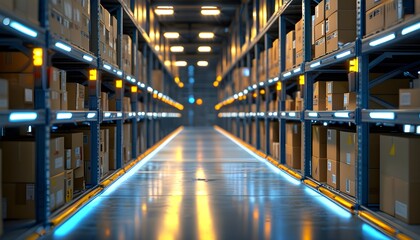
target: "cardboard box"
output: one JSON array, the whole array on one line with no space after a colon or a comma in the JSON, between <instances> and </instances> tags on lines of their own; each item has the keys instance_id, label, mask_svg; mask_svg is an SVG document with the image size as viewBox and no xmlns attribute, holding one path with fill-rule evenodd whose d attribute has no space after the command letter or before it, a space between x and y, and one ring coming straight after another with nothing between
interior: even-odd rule
<instances>
[{"instance_id":1,"label":"cardboard box","mask_svg":"<svg viewBox=\"0 0 420 240\"><path fill-rule=\"evenodd\" d=\"M303 98L296 98L295 101L295 111L303 111Z\"/></svg>"},{"instance_id":2,"label":"cardboard box","mask_svg":"<svg viewBox=\"0 0 420 240\"><path fill-rule=\"evenodd\" d=\"M26 0L15 0L13 1L14 3L13 14L25 19L36 25L39 25L39 11L34 11L34 9L38 9L39 5L39 1L37 0L28 1Z\"/></svg>"},{"instance_id":3,"label":"cardboard box","mask_svg":"<svg viewBox=\"0 0 420 240\"><path fill-rule=\"evenodd\" d=\"M418 14L420 14L420 0L415 0L415 12L416 16Z\"/></svg>"},{"instance_id":4,"label":"cardboard box","mask_svg":"<svg viewBox=\"0 0 420 240\"><path fill-rule=\"evenodd\" d=\"M384 3L385 13L385 29L389 28L404 20L405 15L410 14L414 14L414 0L391 0Z\"/></svg>"},{"instance_id":5,"label":"cardboard box","mask_svg":"<svg viewBox=\"0 0 420 240\"><path fill-rule=\"evenodd\" d=\"M106 129L108 129L109 133L109 169L114 170L116 169L116 150L115 152L116 146L116 142L117 138L116 131L116 126L101 126L101 128Z\"/></svg>"},{"instance_id":6,"label":"cardboard box","mask_svg":"<svg viewBox=\"0 0 420 240\"><path fill-rule=\"evenodd\" d=\"M347 163L340 162L340 191L354 197L355 195L355 166L346 164Z\"/></svg>"},{"instance_id":7,"label":"cardboard box","mask_svg":"<svg viewBox=\"0 0 420 240\"><path fill-rule=\"evenodd\" d=\"M81 167L83 164L83 158L84 160L83 151L84 137L82 132L74 132L70 133L59 133L55 135L60 136L64 138L64 148L66 149L70 149L71 151L71 160L70 165L66 165L66 169L75 169Z\"/></svg>"},{"instance_id":8,"label":"cardboard box","mask_svg":"<svg viewBox=\"0 0 420 240\"><path fill-rule=\"evenodd\" d=\"M368 176L368 182L369 186L368 193L368 203L371 204L379 204L380 202L380 173L379 169L369 169Z\"/></svg>"},{"instance_id":9,"label":"cardboard box","mask_svg":"<svg viewBox=\"0 0 420 240\"><path fill-rule=\"evenodd\" d=\"M34 78L33 74L0 74L0 78L8 80L8 92L14 94L8 94L8 101L9 109L34 109Z\"/></svg>"},{"instance_id":10,"label":"cardboard box","mask_svg":"<svg viewBox=\"0 0 420 240\"><path fill-rule=\"evenodd\" d=\"M365 1L366 11L367 11L387 1L388 0L367 0Z\"/></svg>"},{"instance_id":11,"label":"cardboard box","mask_svg":"<svg viewBox=\"0 0 420 240\"><path fill-rule=\"evenodd\" d=\"M8 81L4 79L0 79L0 110L8 110L9 108L9 94Z\"/></svg>"},{"instance_id":12,"label":"cardboard box","mask_svg":"<svg viewBox=\"0 0 420 240\"><path fill-rule=\"evenodd\" d=\"M336 31L331 33L326 36L326 52L329 53L339 49L339 48L343 47L347 43L355 41L356 36L356 32L353 30L338 30Z\"/></svg>"},{"instance_id":13,"label":"cardboard box","mask_svg":"<svg viewBox=\"0 0 420 240\"><path fill-rule=\"evenodd\" d=\"M312 155L313 157L322 158L326 158L327 144L327 130L324 126L313 125L312 128Z\"/></svg>"},{"instance_id":14,"label":"cardboard box","mask_svg":"<svg viewBox=\"0 0 420 240\"><path fill-rule=\"evenodd\" d=\"M325 21L325 35L327 35L336 31L348 30L352 30L356 32L356 13L353 9L349 11L345 10L343 11L338 11L331 14ZM355 36L357 34L355 33L354 33Z\"/></svg>"},{"instance_id":15,"label":"cardboard box","mask_svg":"<svg viewBox=\"0 0 420 240\"><path fill-rule=\"evenodd\" d=\"M326 41L325 37L323 37L315 41L315 51L314 58L318 58L324 55L325 55L326 51Z\"/></svg>"},{"instance_id":16,"label":"cardboard box","mask_svg":"<svg viewBox=\"0 0 420 240\"><path fill-rule=\"evenodd\" d=\"M350 132L340 131L340 162L345 163L345 164L355 166L356 154L357 145L356 144L356 133Z\"/></svg>"},{"instance_id":17,"label":"cardboard box","mask_svg":"<svg viewBox=\"0 0 420 240\"><path fill-rule=\"evenodd\" d=\"M85 88L83 85L76 83L67 83L66 85L68 96L68 106L69 110L84 110L85 92Z\"/></svg>"},{"instance_id":18,"label":"cardboard box","mask_svg":"<svg viewBox=\"0 0 420 240\"><path fill-rule=\"evenodd\" d=\"M380 167L381 173L401 179L402 181L411 182L420 182L420 175L416 174L420 171L420 162L416 160L420 154L420 150L418 146L420 146L420 138L410 137L397 136L385 135L380 135L380 156L381 162Z\"/></svg>"},{"instance_id":19,"label":"cardboard box","mask_svg":"<svg viewBox=\"0 0 420 240\"><path fill-rule=\"evenodd\" d=\"M325 158L320 158L313 156L312 157L312 177L316 180L320 182L326 182L327 180L327 159Z\"/></svg>"},{"instance_id":20,"label":"cardboard box","mask_svg":"<svg viewBox=\"0 0 420 240\"><path fill-rule=\"evenodd\" d=\"M60 97L60 105L61 103L60 109L63 110L68 110L68 94L65 90L65 92L61 92Z\"/></svg>"},{"instance_id":21,"label":"cardboard box","mask_svg":"<svg viewBox=\"0 0 420 240\"><path fill-rule=\"evenodd\" d=\"M296 52L295 60L295 64L298 65L299 65L304 62L304 52L302 51L298 51L300 52Z\"/></svg>"},{"instance_id":22,"label":"cardboard box","mask_svg":"<svg viewBox=\"0 0 420 240\"><path fill-rule=\"evenodd\" d=\"M332 94L327 94L326 105L327 112L328 111L339 110L343 110L344 106L343 107L344 99L344 94L342 93L336 93Z\"/></svg>"},{"instance_id":23,"label":"cardboard box","mask_svg":"<svg viewBox=\"0 0 420 240\"><path fill-rule=\"evenodd\" d=\"M0 2L0 9L6 11L6 12L8 11L12 11L13 9L13 0L3 0L1 1Z\"/></svg>"},{"instance_id":24,"label":"cardboard box","mask_svg":"<svg viewBox=\"0 0 420 240\"><path fill-rule=\"evenodd\" d=\"M319 22L324 21L325 17L325 2L324 0L320 2L319 3L315 8L315 17L314 21L315 25L321 23Z\"/></svg>"},{"instance_id":25,"label":"cardboard box","mask_svg":"<svg viewBox=\"0 0 420 240\"><path fill-rule=\"evenodd\" d=\"M366 27L365 32L366 30L366 35L368 35L381 31L385 28L385 8L383 4L380 5L375 7L366 12Z\"/></svg>"},{"instance_id":26,"label":"cardboard box","mask_svg":"<svg viewBox=\"0 0 420 240\"><path fill-rule=\"evenodd\" d=\"M50 210L53 211L59 208L64 205L65 201L65 176L64 172L62 172L52 177L50 177Z\"/></svg>"},{"instance_id":27,"label":"cardboard box","mask_svg":"<svg viewBox=\"0 0 420 240\"><path fill-rule=\"evenodd\" d=\"M301 145L301 123L286 123L286 144L292 147L300 147Z\"/></svg>"},{"instance_id":28,"label":"cardboard box","mask_svg":"<svg viewBox=\"0 0 420 240\"><path fill-rule=\"evenodd\" d=\"M74 174L72 169L65 171L65 181L64 179L65 185L65 201L66 203L72 201L73 197L74 190L73 185L74 187Z\"/></svg>"},{"instance_id":29,"label":"cardboard box","mask_svg":"<svg viewBox=\"0 0 420 240\"><path fill-rule=\"evenodd\" d=\"M314 29L314 34L315 40L319 40L321 38L325 36L325 21L322 21L316 25Z\"/></svg>"},{"instance_id":30,"label":"cardboard box","mask_svg":"<svg viewBox=\"0 0 420 240\"><path fill-rule=\"evenodd\" d=\"M348 82L346 81L329 81L326 83L327 87L327 94L340 93L344 93L348 92Z\"/></svg>"},{"instance_id":31,"label":"cardboard box","mask_svg":"<svg viewBox=\"0 0 420 240\"><path fill-rule=\"evenodd\" d=\"M300 19L295 25L295 37L296 41L295 42L296 48L296 52L300 52L303 51L303 19Z\"/></svg>"},{"instance_id":32,"label":"cardboard box","mask_svg":"<svg viewBox=\"0 0 420 240\"><path fill-rule=\"evenodd\" d=\"M56 91L50 91L50 96L49 100L50 104L50 109L53 110L61 110L61 93Z\"/></svg>"},{"instance_id":33,"label":"cardboard box","mask_svg":"<svg viewBox=\"0 0 420 240\"><path fill-rule=\"evenodd\" d=\"M326 109L326 82L324 81L318 81L313 84L314 93L313 91L313 110L316 111L325 111Z\"/></svg>"},{"instance_id":34,"label":"cardboard box","mask_svg":"<svg viewBox=\"0 0 420 240\"><path fill-rule=\"evenodd\" d=\"M61 81L60 70L56 68L52 67L51 67L49 68L48 69L49 85L49 89L53 91L60 92L61 90Z\"/></svg>"},{"instance_id":35,"label":"cardboard box","mask_svg":"<svg viewBox=\"0 0 420 240\"><path fill-rule=\"evenodd\" d=\"M357 94L354 92L350 92L352 93L344 93L343 106L345 110L355 110L356 108L356 100Z\"/></svg>"},{"instance_id":36,"label":"cardboard box","mask_svg":"<svg viewBox=\"0 0 420 240\"><path fill-rule=\"evenodd\" d=\"M384 174L381 170L380 175L380 210L392 216L395 216L395 211L394 206L395 202L394 185L394 177Z\"/></svg>"},{"instance_id":37,"label":"cardboard box","mask_svg":"<svg viewBox=\"0 0 420 240\"><path fill-rule=\"evenodd\" d=\"M123 162L126 163L130 161L131 161L132 157L131 155L132 147L131 143L132 139L131 128L132 127L130 123L125 123L123 126Z\"/></svg>"},{"instance_id":38,"label":"cardboard box","mask_svg":"<svg viewBox=\"0 0 420 240\"><path fill-rule=\"evenodd\" d=\"M33 69L32 58L30 58L23 53L21 52L0 52L0 72L3 73L33 73Z\"/></svg>"},{"instance_id":39,"label":"cardboard box","mask_svg":"<svg viewBox=\"0 0 420 240\"><path fill-rule=\"evenodd\" d=\"M420 224L420 205L418 204L420 200L420 191L419 193L420 186L420 182L407 182L397 178L394 178L394 197L395 201L394 205L395 213L395 217L409 224Z\"/></svg>"},{"instance_id":40,"label":"cardboard box","mask_svg":"<svg viewBox=\"0 0 420 240\"><path fill-rule=\"evenodd\" d=\"M340 185L340 162L334 160L328 159L327 162L327 184L335 189L338 189Z\"/></svg>"},{"instance_id":41,"label":"cardboard box","mask_svg":"<svg viewBox=\"0 0 420 240\"><path fill-rule=\"evenodd\" d=\"M325 0L325 18L327 18L333 14L335 12L345 10L351 10L355 12L356 12L356 1L351 1L333 0Z\"/></svg>"},{"instance_id":42,"label":"cardboard box","mask_svg":"<svg viewBox=\"0 0 420 240\"><path fill-rule=\"evenodd\" d=\"M414 89L400 89L399 92L399 108L402 109L416 109L420 108L420 89L418 88Z\"/></svg>"},{"instance_id":43,"label":"cardboard box","mask_svg":"<svg viewBox=\"0 0 420 240\"><path fill-rule=\"evenodd\" d=\"M371 169L379 169L380 167L380 134L376 133L370 133L369 136L369 157L368 168Z\"/></svg>"},{"instance_id":44,"label":"cardboard box","mask_svg":"<svg viewBox=\"0 0 420 240\"><path fill-rule=\"evenodd\" d=\"M296 169L300 169L301 167L301 147L293 147L287 144L286 145L286 164L290 167Z\"/></svg>"},{"instance_id":45,"label":"cardboard box","mask_svg":"<svg viewBox=\"0 0 420 240\"><path fill-rule=\"evenodd\" d=\"M35 187L34 183L3 183L3 203L2 201L3 217L6 219L35 219Z\"/></svg>"},{"instance_id":46,"label":"cardboard box","mask_svg":"<svg viewBox=\"0 0 420 240\"><path fill-rule=\"evenodd\" d=\"M327 129L327 158L336 161L340 162L340 131L335 129Z\"/></svg>"},{"instance_id":47,"label":"cardboard box","mask_svg":"<svg viewBox=\"0 0 420 240\"><path fill-rule=\"evenodd\" d=\"M285 101L285 111L293 111L295 108L295 103L293 99L288 99L286 100Z\"/></svg>"}]
</instances>

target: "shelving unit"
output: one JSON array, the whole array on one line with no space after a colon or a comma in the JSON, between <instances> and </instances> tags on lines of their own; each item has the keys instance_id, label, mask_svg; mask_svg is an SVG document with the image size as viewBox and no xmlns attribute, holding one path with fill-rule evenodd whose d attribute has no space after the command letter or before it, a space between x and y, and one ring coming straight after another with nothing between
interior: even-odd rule
<instances>
[{"instance_id":1,"label":"shelving unit","mask_svg":"<svg viewBox=\"0 0 420 240\"><path fill-rule=\"evenodd\" d=\"M13 109L0 111L0 128L5 129L12 127L34 127L36 150L35 208L36 210L35 219L37 223L47 225L50 219L50 175L49 142L50 136L57 128L65 130L69 127L82 126L90 128L90 155L90 177L87 189L97 187L101 180L99 165L100 157L99 142L101 125L112 123L116 128L116 171L131 163L123 161L123 123L130 123L132 127L130 144L132 144L131 161L140 155L178 127L183 106L168 96L173 95L172 84L174 67L166 66L165 61L171 61L168 42L149 37L151 28L156 32L161 31L154 22L141 23L134 17L133 10L140 8L121 0L90 0L89 32L90 36L90 52L53 34L49 26L50 0L39 0L39 9L35 11L39 18L38 25L0 7L0 30L2 51L12 51L21 52L39 62L33 65L34 87L34 109ZM52 66L67 73L67 82L79 83L86 86L88 97L88 110L51 110L49 99L49 78L46 70ZM116 63L114 64L102 58L99 39L101 5L117 20ZM122 70L122 43L123 33L131 35L132 43L132 71L128 73ZM115 110L111 111L105 110L100 106L101 90L115 97ZM162 87L152 80L152 72L155 68L163 71ZM130 111L123 110L123 96L130 99ZM136 66L138 50L142 55L142 61L148 67ZM144 0L142 9L150 15L155 14ZM159 45L161 51L155 51ZM162 88L157 92L156 87Z\"/></svg>"},{"instance_id":2,"label":"shelving unit","mask_svg":"<svg viewBox=\"0 0 420 240\"><path fill-rule=\"evenodd\" d=\"M312 174L312 126L319 125L330 126L344 130L354 130L357 136L355 197L336 190L337 194L346 198L362 212L366 209L378 219L388 223L400 231L414 238L420 237L420 229L416 226L410 226L406 224L392 224L399 221L392 217L384 218L384 214L378 211L378 204L369 204L369 134L377 132L382 133L400 132L402 136L411 136L420 133L420 117L418 109L400 109L396 106L377 97L370 93L373 88L390 79L404 75L407 80L417 78L417 72L420 68L418 57L420 50L418 43L420 39L420 15L416 12L393 26L365 38L366 12L365 1L357 0L356 35L355 40L345 44L335 51L314 59L312 49L312 16L319 1L301 0L290 0L277 3L280 8L261 13L259 3L270 5L272 1L252 1L242 6L245 23L237 21L232 24L230 31L246 41L232 40L227 44L219 68L219 103L214 108L219 111L219 125L245 142L253 146L264 154L275 160L275 165L286 166L286 123L300 122L302 126L302 169L293 169L301 174L302 179L314 180ZM348 78L347 74L352 74L356 87L356 108L352 110L313 111L313 83L319 81L330 81ZM286 69L286 42L287 34L302 17L302 36L303 62ZM269 62L268 50L273 47L273 42L277 42L279 61L276 67L278 74L270 76ZM271 122L278 122L279 142L278 157L272 158L274 150L270 144ZM303 97L302 109L296 110L287 108L287 95L299 91ZM235 82L235 70L247 67L250 77L241 77ZM269 14L270 18L263 27L258 27L258 22L263 14ZM240 53L235 56L230 55L231 49L241 49ZM317 187L332 188L323 183L315 180ZM384 109L372 109L370 101ZM349 72L350 61L357 65ZM236 26L246 25L246 31ZM261 71L257 70L261 64L265 68ZM368 75L371 73L380 73L379 76ZM258 60L265 56L264 63Z\"/></svg>"}]
</instances>

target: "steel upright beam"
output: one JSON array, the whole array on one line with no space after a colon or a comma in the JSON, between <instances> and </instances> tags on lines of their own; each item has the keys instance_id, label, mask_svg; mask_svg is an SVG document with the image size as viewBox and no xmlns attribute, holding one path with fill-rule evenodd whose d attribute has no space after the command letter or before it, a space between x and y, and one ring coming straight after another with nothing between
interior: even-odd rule
<instances>
[{"instance_id":1,"label":"steel upright beam","mask_svg":"<svg viewBox=\"0 0 420 240\"><path fill-rule=\"evenodd\" d=\"M121 69L123 64L122 61L122 47L123 25L123 10L121 6L119 6L116 11L117 19L117 64ZM123 165L123 120L116 120L116 133L117 137L116 142L116 168L118 169L122 167ZM115 88L116 98L116 110L122 112L123 110L122 104L122 100L124 96L124 82L126 82L122 79L122 88Z\"/></svg>"},{"instance_id":2,"label":"steel upright beam","mask_svg":"<svg viewBox=\"0 0 420 240\"><path fill-rule=\"evenodd\" d=\"M249 51L246 55L247 66L249 67L249 73L250 75L248 85L249 87L253 81L253 77L254 75L252 71L251 60L251 54ZM248 135L247 142L250 144L252 144L252 120L250 117L246 117L247 127L248 131ZM248 91L247 97L247 101L246 101L248 105L246 109L248 112L249 114L252 110L252 100L253 102L252 92L250 91Z\"/></svg>"},{"instance_id":3,"label":"steel upright beam","mask_svg":"<svg viewBox=\"0 0 420 240\"><path fill-rule=\"evenodd\" d=\"M257 94L256 103L256 108L257 116L255 117L256 133L256 147L257 149L261 149L260 129L259 124L259 119L258 114L260 111L260 99L259 88L257 85L257 88L255 90ZM259 53L260 53L258 44L256 44L254 48L255 54L256 63L258 66L258 63L260 58ZM258 82L258 78L256 78L255 81L259 86ZM255 68L257 69L255 69L258 73L258 67ZM258 2L258 0L255 1ZM256 74L255 76L257 76Z\"/></svg>"},{"instance_id":4,"label":"steel upright beam","mask_svg":"<svg viewBox=\"0 0 420 240\"><path fill-rule=\"evenodd\" d=\"M147 50L146 55L147 60L148 66L147 64L146 81L148 86L152 85L151 84L151 81L153 65L153 60L152 51L146 47ZM151 140L151 120L147 118L146 121L146 143L147 149L151 147L153 144ZM146 92L146 113L152 112L151 105L151 96L150 94Z\"/></svg>"},{"instance_id":5,"label":"steel upright beam","mask_svg":"<svg viewBox=\"0 0 420 240\"><path fill-rule=\"evenodd\" d=\"M286 49L285 45L286 33L286 18L284 15L280 15L279 24L279 54L280 58L279 65L280 72L279 77L282 85L282 89L280 93L279 100L279 111L285 111L286 90L286 86L285 82L281 78L281 73L285 71L285 59L286 61L285 55ZM286 138L285 133L286 135L286 120L280 116L279 123L279 145L280 147L279 158L281 164L286 164Z\"/></svg>"},{"instance_id":6,"label":"steel upright beam","mask_svg":"<svg viewBox=\"0 0 420 240\"><path fill-rule=\"evenodd\" d=\"M266 154L270 155L270 120L268 117L269 108L271 101L271 96L269 86L268 88L269 69L268 64L269 66L269 56L268 52L269 44L269 38L268 33L264 34L264 48L266 52L264 61L265 65L265 70L264 68L266 79L264 80L265 82L265 113L264 117L265 137L265 141L266 147L265 145Z\"/></svg>"},{"instance_id":7,"label":"steel upright beam","mask_svg":"<svg viewBox=\"0 0 420 240\"><path fill-rule=\"evenodd\" d=\"M134 29L131 35L132 41L132 50L131 48L132 54L132 71L133 75L137 78L139 70L137 64L138 39L138 31ZM133 118L131 124L132 124L131 133L132 137L131 142L132 154L131 158L137 158L138 154L137 137L138 139L137 122L137 118ZM136 92L130 91L132 112L135 112L137 115L138 109L138 94L136 90Z\"/></svg>"}]
</instances>

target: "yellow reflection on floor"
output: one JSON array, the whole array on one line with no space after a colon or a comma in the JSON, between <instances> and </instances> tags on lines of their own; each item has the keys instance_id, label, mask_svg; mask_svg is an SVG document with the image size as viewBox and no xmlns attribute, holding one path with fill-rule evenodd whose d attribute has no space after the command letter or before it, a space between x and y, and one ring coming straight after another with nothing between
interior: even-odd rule
<instances>
[{"instance_id":1,"label":"yellow reflection on floor","mask_svg":"<svg viewBox=\"0 0 420 240\"><path fill-rule=\"evenodd\" d=\"M207 186L207 182L203 181L196 181L196 206L198 225L198 231L197 235L199 239L207 240L208 239L216 239L214 226L213 219L210 208L208 192ZM196 175L196 179L206 179L206 176L202 168L198 168Z\"/></svg>"},{"instance_id":2,"label":"yellow reflection on floor","mask_svg":"<svg viewBox=\"0 0 420 240\"><path fill-rule=\"evenodd\" d=\"M175 161L178 162L182 162L183 160L183 147L181 146L182 147L177 147L175 151Z\"/></svg>"}]
</instances>

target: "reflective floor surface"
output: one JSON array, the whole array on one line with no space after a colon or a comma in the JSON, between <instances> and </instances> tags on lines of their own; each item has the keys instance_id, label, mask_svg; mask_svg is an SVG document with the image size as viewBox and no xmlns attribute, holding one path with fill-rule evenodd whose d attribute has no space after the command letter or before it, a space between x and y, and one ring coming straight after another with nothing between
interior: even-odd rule
<instances>
[{"instance_id":1,"label":"reflective floor surface","mask_svg":"<svg viewBox=\"0 0 420 240\"><path fill-rule=\"evenodd\" d=\"M120 185L114 187L97 198L46 238L63 239L387 239L381 233L310 189L284 174L257 159L226 137L211 128L186 128L137 171Z\"/></svg>"}]
</instances>

